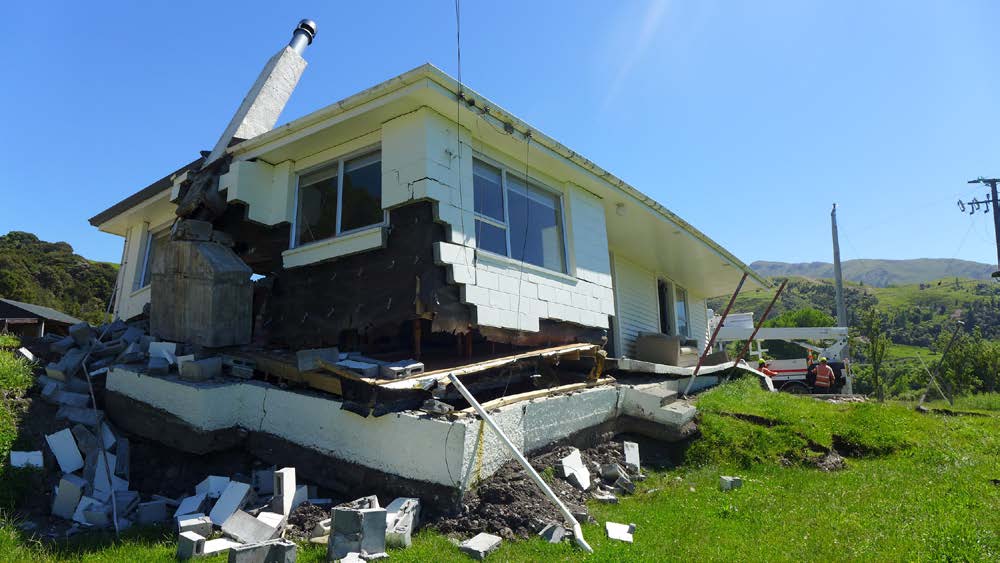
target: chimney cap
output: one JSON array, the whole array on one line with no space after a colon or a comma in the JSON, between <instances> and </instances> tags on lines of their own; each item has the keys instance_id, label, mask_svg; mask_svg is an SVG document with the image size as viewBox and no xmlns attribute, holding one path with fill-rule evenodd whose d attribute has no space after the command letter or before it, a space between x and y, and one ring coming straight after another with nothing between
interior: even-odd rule
<instances>
[{"instance_id":1,"label":"chimney cap","mask_svg":"<svg viewBox=\"0 0 1000 563\"><path fill-rule=\"evenodd\" d=\"M310 45L317 32L317 27L316 23L312 20L308 19L302 19L296 27L296 31L301 30L307 35L309 43Z\"/></svg>"}]
</instances>

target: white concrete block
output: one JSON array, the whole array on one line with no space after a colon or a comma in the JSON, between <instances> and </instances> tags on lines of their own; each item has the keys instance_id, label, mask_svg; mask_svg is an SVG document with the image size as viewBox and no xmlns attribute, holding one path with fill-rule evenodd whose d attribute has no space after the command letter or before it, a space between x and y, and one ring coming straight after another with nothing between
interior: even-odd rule
<instances>
[{"instance_id":1,"label":"white concrete block","mask_svg":"<svg viewBox=\"0 0 1000 563\"><path fill-rule=\"evenodd\" d=\"M195 514L188 517L183 517L177 522L179 532L193 532L206 537L212 534L213 530L213 525L211 520L208 516Z\"/></svg>"},{"instance_id":2,"label":"white concrete block","mask_svg":"<svg viewBox=\"0 0 1000 563\"><path fill-rule=\"evenodd\" d=\"M635 528L635 524L623 524L611 522L606 522L606 533L609 538L629 543L633 543L633 535Z\"/></svg>"},{"instance_id":3,"label":"white concrete block","mask_svg":"<svg viewBox=\"0 0 1000 563\"><path fill-rule=\"evenodd\" d=\"M290 514L295 497L296 487L296 475L294 467L280 469L274 472L273 486L274 498L272 502L272 510L286 516Z\"/></svg>"},{"instance_id":4,"label":"white concrete block","mask_svg":"<svg viewBox=\"0 0 1000 563\"><path fill-rule=\"evenodd\" d=\"M466 285L461 288L463 302L474 304L488 304L490 290L481 287L476 285Z\"/></svg>"},{"instance_id":5,"label":"white concrete block","mask_svg":"<svg viewBox=\"0 0 1000 563\"><path fill-rule=\"evenodd\" d=\"M71 473L66 473L61 479L58 485L57 493L53 499L52 514L67 519L72 519L75 511L79 504L83 495L83 491L88 485L87 481L81 477Z\"/></svg>"},{"instance_id":6,"label":"white concrete block","mask_svg":"<svg viewBox=\"0 0 1000 563\"><path fill-rule=\"evenodd\" d=\"M250 491L250 485L243 483L231 480L208 515L215 525L221 526L234 512L242 507L245 502Z\"/></svg>"},{"instance_id":7,"label":"white concrete block","mask_svg":"<svg viewBox=\"0 0 1000 563\"><path fill-rule=\"evenodd\" d=\"M624 441L623 444L626 468L634 474L638 474L641 473L641 465L639 447L637 443L628 441Z\"/></svg>"},{"instance_id":8,"label":"white concrete block","mask_svg":"<svg viewBox=\"0 0 1000 563\"><path fill-rule=\"evenodd\" d=\"M483 305L477 305L475 314L476 320L476 324L484 326L491 326L496 327L501 326L500 310Z\"/></svg>"},{"instance_id":9,"label":"white concrete block","mask_svg":"<svg viewBox=\"0 0 1000 563\"><path fill-rule=\"evenodd\" d=\"M474 559L482 560L501 545L502 539L498 536L486 533L480 533L472 538L463 542L459 545L459 549Z\"/></svg>"},{"instance_id":10,"label":"white concrete block","mask_svg":"<svg viewBox=\"0 0 1000 563\"><path fill-rule=\"evenodd\" d=\"M293 510L308 500L308 485L301 485L296 487L295 493L293 497L291 506L291 510Z\"/></svg>"},{"instance_id":11,"label":"white concrete block","mask_svg":"<svg viewBox=\"0 0 1000 563\"><path fill-rule=\"evenodd\" d=\"M742 480L740 477L732 476L720 476L720 490L724 491L728 491L734 489L742 487Z\"/></svg>"},{"instance_id":12,"label":"white concrete block","mask_svg":"<svg viewBox=\"0 0 1000 563\"><path fill-rule=\"evenodd\" d=\"M116 445L117 441L117 437L113 430L108 422L102 422L101 427L102 442L105 450L110 449Z\"/></svg>"},{"instance_id":13,"label":"white concrete block","mask_svg":"<svg viewBox=\"0 0 1000 563\"><path fill-rule=\"evenodd\" d=\"M84 465L83 459L70 429L67 428L53 434L46 436L46 440L58 463L63 473L69 473L81 469Z\"/></svg>"},{"instance_id":14,"label":"white concrete block","mask_svg":"<svg viewBox=\"0 0 1000 563\"><path fill-rule=\"evenodd\" d=\"M233 541L227 538L219 538L217 539L209 540L205 542L203 552L205 556L222 553L236 547L242 545L239 542Z\"/></svg>"},{"instance_id":15,"label":"white concrete block","mask_svg":"<svg viewBox=\"0 0 1000 563\"><path fill-rule=\"evenodd\" d=\"M548 302L555 301L556 299L556 291L554 287L547 285L536 285L537 289L536 291L538 299Z\"/></svg>"},{"instance_id":16,"label":"white concrete block","mask_svg":"<svg viewBox=\"0 0 1000 563\"><path fill-rule=\"evenodd\" d=\"M241 510L236 510L228 517L221 527L223 533L232 538L242 543L256 543L273 539L279 534L278 528L270 525L260 520Z\"/></svg>"},{"instance_id":17,"label":"white concrete block","mask_svg":"<svg viewBox=\"0 0 1000 563\"><path fill-rule=\"evenodd\" d=\"M173 342L150 342L148 352L150 356L161 357L169 360L173 359L176 362L176 348L177 344Z\"/></svg>"},{"instance_id":18,"label":"white concrete block","mask_svg":"<svg viewBox=\"0 0 1000 563\"><path fill-rule=\"evenodd\" d=\"M589 490L591 483L591 475L589 469L584 465L579 449L573 448L570 454L561 459L563 477L579 489L584 490Z\"/></svg>"},{"instance_id":19,"label":"white concrete block","mask_svg":"<svg viewBox=\"0 0 1000 563\"><path fill-rule=\"evenodd\" d=\"M489 293L489 305L492 307L503 310L509 310L513 308L512 299L511 301L512 296L501 291L491 290Z\"/></svg>"},{"instance_id":20,"label":"white concrete block","mask_svg":"<svg viewBox=\"0 0 1000 563\"><path fill-rule=\"evenodd\" d=\"M262 511L257 515L257 519L271 527L278 528L286 521L286 517L284 515L274 512Z\"/></svg>"},{"instance_id":21,"label":"white concrete block","mask_svg":"<svg viewBox=\"0 0 1000 563\"><path fill-rule=\"evenodd\" d=\"M180 560L184 560L205 555L205 537L194 532L188 531L179 534L176 554L176 558Z\"/></svg>"},{"instance_id":22,"label":"white concrete block","mask_svg":"<svg viewBox=\"0 0 1000 563\"><path fill-rule=\"evenodd\" d=\"M500 276L494 273L488 272L481 269L477 269L477 285L485 289L500 290Z\"/></svg>"},{"instance_id":23,"label":"white concrete block","mask_svg":"<svg viewBox=\"0 0 1000 563\"><path fill-rule=\"evenodd\" d=\"M74 521L81 524L88 524L85 513L95 507L100 506L104 503L95 498L87 496L83 496L80 500L73 514L72 519Z\"/></svg>"},{"instance_id":24,"label":"white concrete block","mask_svg":"<svg viewBox=\"0 0 1000 563\"><path fill-rule=\"evenodd\" d=\"M501 275L499 281L499 290L506 293L513 294L518 294L520 290L521 279L518 276L517 271L507 273L507 275Z\"/></svg>"},{"instance_id":25,"label":"white concrete block","mask_svg":"<svg viewBox=\"0 0 1000 563\"><path fill-rule=\"evenodd\" d=\"M10 465L17 468L34 467L39 468L43 467L43 456L41 451L10 451Z\"/></svg>"},{"instance_id":26,"label":"white concrete block","mask_svg":"<svg viewBox=\"0 0 1000 563\"><path fill-rule=\"evenodd\" d=\"M205 494L206 497L212 499L219 498L231 481L229 478L224 476L208 476L203 481L196 485L195 490L195 494Z\"/></svg>"},{"instance_id":27,"label":"white concrete block","mask_svg":"<svg viewBox=\"0 0 1000 563\"><path fill-rule=\"evenodd\" d=\"M206 493L200 493L182 499L178 507L175 511L175 517L185 515L189 515L199 513L206 500Z\"/></svg>"}]
</instances>

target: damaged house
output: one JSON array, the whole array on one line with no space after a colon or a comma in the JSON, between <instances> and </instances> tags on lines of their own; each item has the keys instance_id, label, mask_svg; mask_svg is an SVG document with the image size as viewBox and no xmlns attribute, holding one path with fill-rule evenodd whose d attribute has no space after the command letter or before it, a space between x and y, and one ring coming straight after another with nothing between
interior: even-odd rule
<instances>
[{"instance_id":1,"label":"damaged house","mask_svg":"<svg viewBox=\"0 0 1000 563\"><path fill-rule=\"evenodd\" d=\"M689 415L648 412L670 405L659 395L653 408L620 397L638 387L613 384L611 359L629 357L690 366L707 344L707 297L730 292L746 271L758 286L767 283L721 246L651 198L430 65L424 65L276 128L274 124L306 65L301 55L316 29L305 26L267 65L213 150L92 217L91 225L125 239L113 311L124 320L147 318L152 337L189 346L196 356L221 355L244 376L190 382L173 375L155 378L136 365L117 365L107 375L108 413L123 427L195 452L243 444L265 458L277 456L322 483L348 488L376 477L386 484L419 483L449 495L488 475L509 458L448 384L446 374L460 372L524 450L532 450L629 416L656 422ZM336 348L336 356L305 366L295 358L298 351ZM417 410L432 398L455 411L437 417ZM643 359L650 342L674 351ZM401 359L418 370L385 371Z\"/></svg>"}]
</instances>

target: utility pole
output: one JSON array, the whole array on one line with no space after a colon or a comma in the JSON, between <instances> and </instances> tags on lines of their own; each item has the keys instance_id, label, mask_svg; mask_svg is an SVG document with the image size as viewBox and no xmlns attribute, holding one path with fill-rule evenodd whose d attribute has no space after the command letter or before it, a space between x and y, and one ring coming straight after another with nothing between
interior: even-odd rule
<instances>
[{"instance_id":1,"label":"utility pole","mask_svg":"<svg viewBox=\"0 0 1000 563\"><path fill-rule=\"evenodd\" d=\"M990 186L991 192L985 201L976 199L966 202L958 201L958 205L961 211L966 211L967 206L970 215L979 210L981 206L985 205L984 213L988 213L990 208L990 204L993 203L993 215L998 259L997 264L998 269L991 276L1000 279L1000 198L998 198L998 191L997 184L1000 180L996 178L985 178L981 177L977 179L968 181L969 184L982 184Z\"/></svg>"},{"instance_id":2,"label":"utility pole","mask_svg":"<svg viewBox=\"0 0 1000 563\"><path fill-rule=\"evenodd\" d=\"M835 285L835 292L837 320L838 326L844 327L848 326L846 308L844 302L842 273L840 257L839 240L836 213L836 204L834 202L831 214L833 249L833 258Z\"/></svg>"}]
</instances>

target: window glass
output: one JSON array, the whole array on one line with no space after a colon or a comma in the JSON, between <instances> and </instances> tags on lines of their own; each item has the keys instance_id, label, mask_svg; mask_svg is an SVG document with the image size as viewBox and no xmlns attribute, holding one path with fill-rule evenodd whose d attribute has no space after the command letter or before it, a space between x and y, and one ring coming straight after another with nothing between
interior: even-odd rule
<instances>
[{"instance_id":1,"label":"window glass","mask_svg":"<svg viewBox=\"0 0 1000 563\"><path fill-rule=\"evenodd\" d=\"M296 246L335 236L338 205L337 189L338 183L338 163L321 170L302 176L299 181L299 187L296 229Z\"/></svg>"},{"instance_id":2,"label":"window glass","mask_svg":"<svg viewBox=\"0 0 1000 563\"><path fill-rule=\"evenodd\" d=\"M675 309L677 320L677 327L678 335L690 337L688 317L687 297L687 293L685 289L675 285Z\"/></svg>"},{"instance_id":3,"label":"window glass","mask_svg":"<svg viewBox=\"0 0 1000 563\"><path fill-rule=\"evenodd\" d=\"M506 256L507 252L506 230L481 220L476 219L476 239L478 248Z\"/></svg>"},{"instance_id":4,"label":"window glass","mask_svg":"<svg viewBox=\"0 0 1000 563\"><path fill-rule=\"evenodd\" d=\"M166 235L156 236L152 233L147 233L146 246L144 252L143 265L136 289L142 288L148 286L151 282L151 271L153 259L158 246L162 244L162 240Z\"/></svg>"},{"instance_id":5,"label":"window glass","mask_svg":"<svg viewBox=\"0 0 1000 563\"><path fill-rule=\"evenodd\" d=\"M535 188L508 174L507 181L508 210L511 248L509 257L553 270L564 271L563 243L561 231L561 216L558 196L541 189Z\"/></svg>"},{"instance_id":6,"label":"window glass","mask_svg":"<svg viewBox=\"0 0 1000 563\"><path fill-rule=\"evenodd\" d=\"M381 223L385 220L381 202L381 172L380 151L365 156L345 162L344 167L341 226L340 231L344 232Z\"/></svg>"},{"instance_id":7,"label":"window glass","mask_svg":"<svg viewBox=\"0 0 1000 563\"><path fill-rule=\"evenodd\" d=\"M473 163L474 177L474 208L476 213L495 219L501 222L505 222L503 203L503 195L501 185L501 170L474 159Z\"/></svg>"}]
</instances>

